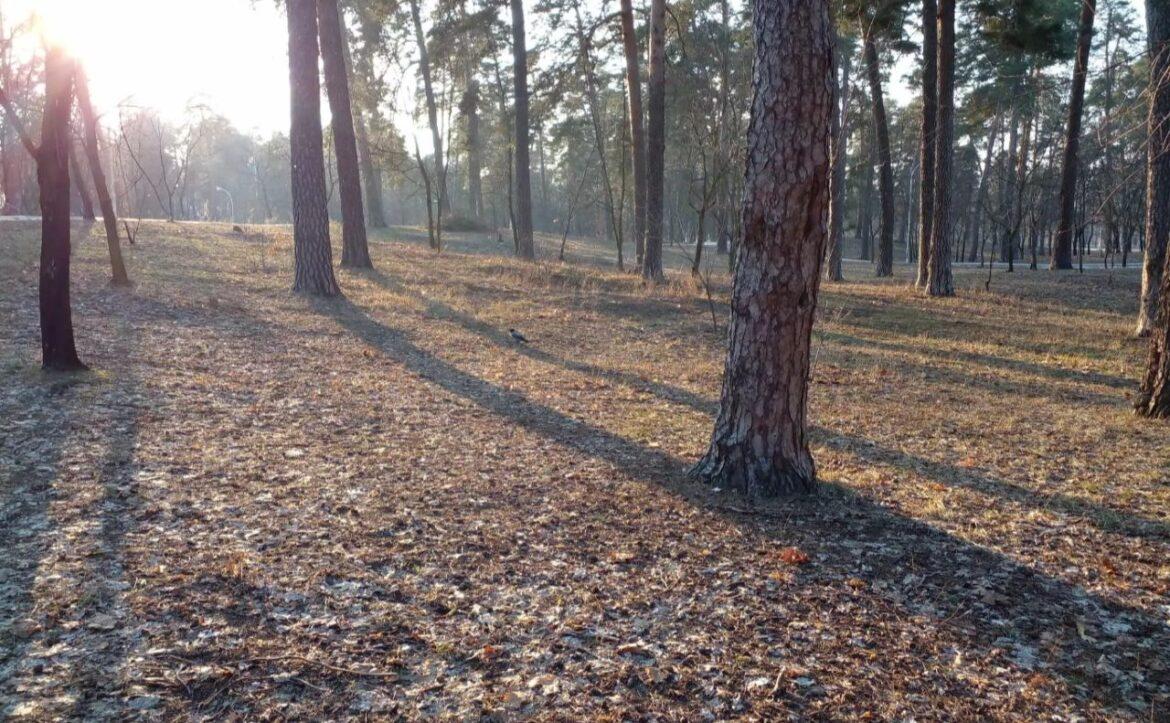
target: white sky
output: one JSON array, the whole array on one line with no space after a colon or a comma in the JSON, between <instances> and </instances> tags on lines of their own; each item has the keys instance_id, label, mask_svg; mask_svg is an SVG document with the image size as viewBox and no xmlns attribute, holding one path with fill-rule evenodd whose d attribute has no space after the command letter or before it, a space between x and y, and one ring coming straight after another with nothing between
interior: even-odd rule
<instances>
[{"instance_id":1,"label":"white sky","mask_svg":"<svg viewBox=\"0 0 1170 723\"><path fill-rule=\"evenodd\" d=\"M95 104L107 114L123 102L155 107L166 117L179 118L190 101L202 103L229 118L241 130L265 135L288 128L287 25L275 0L0 0L6 29L28 18L35 9L45 18L45 32L65 42L87 65ZM914 65L913 56L905 56L895 68L887 91L901 104L912 95L901 79ZM429 136L406 110L395 120L409 139L412 132L429 151ZM398 104L413 102L414 85L405 83ZM1140 22L1144 22L1144 6L1140 0L1131 0ZM528 44L536 43L533 31L542 32L542 24L534 17Z\"/></svg>"},{"instance_id":2,"label":"white sky","mask_svg":"<svg viewBox=\"0 0 1170 723\"><path fill-rule=\"evenodd\" d=\"M180 116L190 100L195 100L230 118L241 130L267 133L288 128L287 22L273 0L0 0L6 30L37 11L45 18L45 33L65 43L86 65L95 105L107 113L124 101L154 107L170 118Z\"/></svg>"}]
</instances>

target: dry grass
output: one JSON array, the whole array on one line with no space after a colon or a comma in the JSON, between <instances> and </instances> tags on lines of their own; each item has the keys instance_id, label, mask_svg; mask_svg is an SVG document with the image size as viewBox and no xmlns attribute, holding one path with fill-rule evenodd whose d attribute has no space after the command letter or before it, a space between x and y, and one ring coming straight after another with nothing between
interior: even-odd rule
<instances>
[{"instance_id":1,"label":"dry grass","mask_svg":"<svg viewBox=\"0 0 1170 723\"><path fill-rule=\"evenodd\" d=\"M448 717L657 719L814 717L933 718L1166 718L1170 693L1170 428L1134 418L1127 402L1145 350L1127 337L1135 308L1135 272L994 274L990 293L982 290L985 271L961 270L957 300L922 300L901 278L877 283L861 263L846 266L852 282L825 288L814 350L813 445L825 486L820 496L762 507L689 483L684 469L705 447L721 373L727 278L714 272L717 329L704 291L681 272L659 291L605 267L610 249L572 239L568 264L521 264L501 256L496 240L456 235L439 257L404 230L374 245L377 272L340 272L346 299L317 302L288 294L291 252L287 229L254 229L244 239L214 226L147 223L130 255L134 291L108 290L98 227L78 244L74 316L82 355L97 373L47 377L38 370L34 228L4 226L0 275L0 714L17 720L56 717ZM514 346L507 328L523 330L533 344ZM545 258L553 257L560 237L541 239Z\"/></svg>"}]
</instances>

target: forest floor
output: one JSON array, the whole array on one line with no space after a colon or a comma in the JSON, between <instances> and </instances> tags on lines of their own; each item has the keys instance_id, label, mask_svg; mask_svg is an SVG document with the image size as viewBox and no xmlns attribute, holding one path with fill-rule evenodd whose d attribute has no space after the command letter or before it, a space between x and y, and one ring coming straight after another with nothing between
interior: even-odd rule
<instances>
[{"instance_id":1,"label":"forest floor","mask_svg":"<svg viewBox=\"0 0 1170 723\"><path fill-rule=\"evenodd\" d=\"M849 283L824 287L814 346L811 441L824 485L815 497L758 505L689 480L685 471L705 448L718 395L726 329L727 275L711 274L712 298L682 270L658 291L602 265L606 248L571 240L570 264L514 262L492 241L458 236L443 256L428 252L416 232L395 231L373 243L376 272L339 272L345 298L323 301L292 296L289 231L272 226L234 235L225 226L146 223L128 254L134 289L110 289L100 226L80 227L74 274L75 328L89 374L47 375L39 370L35 225L5 228L0 248L0 719L199 719L447 718L657 720L816 718L927 719L1168 719L1170 701L1170 426L1135 419L1129 405L1146 347L1130 338L1137 288L1135 271L993 273L962 269L956 300L926 300L899 278L876 282L864 264L848 264ZM528 347L510 341L510 326L529 336ZM549 238L540 251L550 259L560 238Z\"/></svg>"}]
</instances>

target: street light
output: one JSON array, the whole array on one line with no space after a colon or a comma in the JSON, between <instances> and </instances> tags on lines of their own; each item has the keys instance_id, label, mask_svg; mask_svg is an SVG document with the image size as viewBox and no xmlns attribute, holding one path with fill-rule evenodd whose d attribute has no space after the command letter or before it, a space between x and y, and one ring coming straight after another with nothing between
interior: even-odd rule
<instances>
[{"instance_id":1,"label":"street light","mask_svg":"<svg viewBox=\"0 0 1170 723\"><path fill-rule=\"evenodd\" d=\"M217 185L216 190L223 193L228 197L230 208L230 219L234 224L235 218L235 214L234 199L230 191Z\"/></svg>"}]
</instances>

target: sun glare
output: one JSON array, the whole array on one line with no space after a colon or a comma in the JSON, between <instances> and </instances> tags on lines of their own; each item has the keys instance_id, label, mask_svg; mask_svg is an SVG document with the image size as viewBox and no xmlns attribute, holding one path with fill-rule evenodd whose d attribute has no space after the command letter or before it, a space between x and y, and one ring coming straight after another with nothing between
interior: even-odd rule
<instances>
[{"instance_id":1,"label":"sun glare","mask_svg":"<svg viewBox=\"0 0 1170 723\"><path fill-rule=\"evenodd\" d=\"M120 105L151 107L173 120L182 116L190 103L204 104L229 117L245 131L254 127L266 132L287 127L287 67L284 53L286 25L273 3L252 4L243 0L202 0L198 4L183 0L0 0L6 27L33 19L25 51L34 52L42 41L61 47L85 66L94 100L101 113L115 113Z\"/></svg>"}]
</instances>

